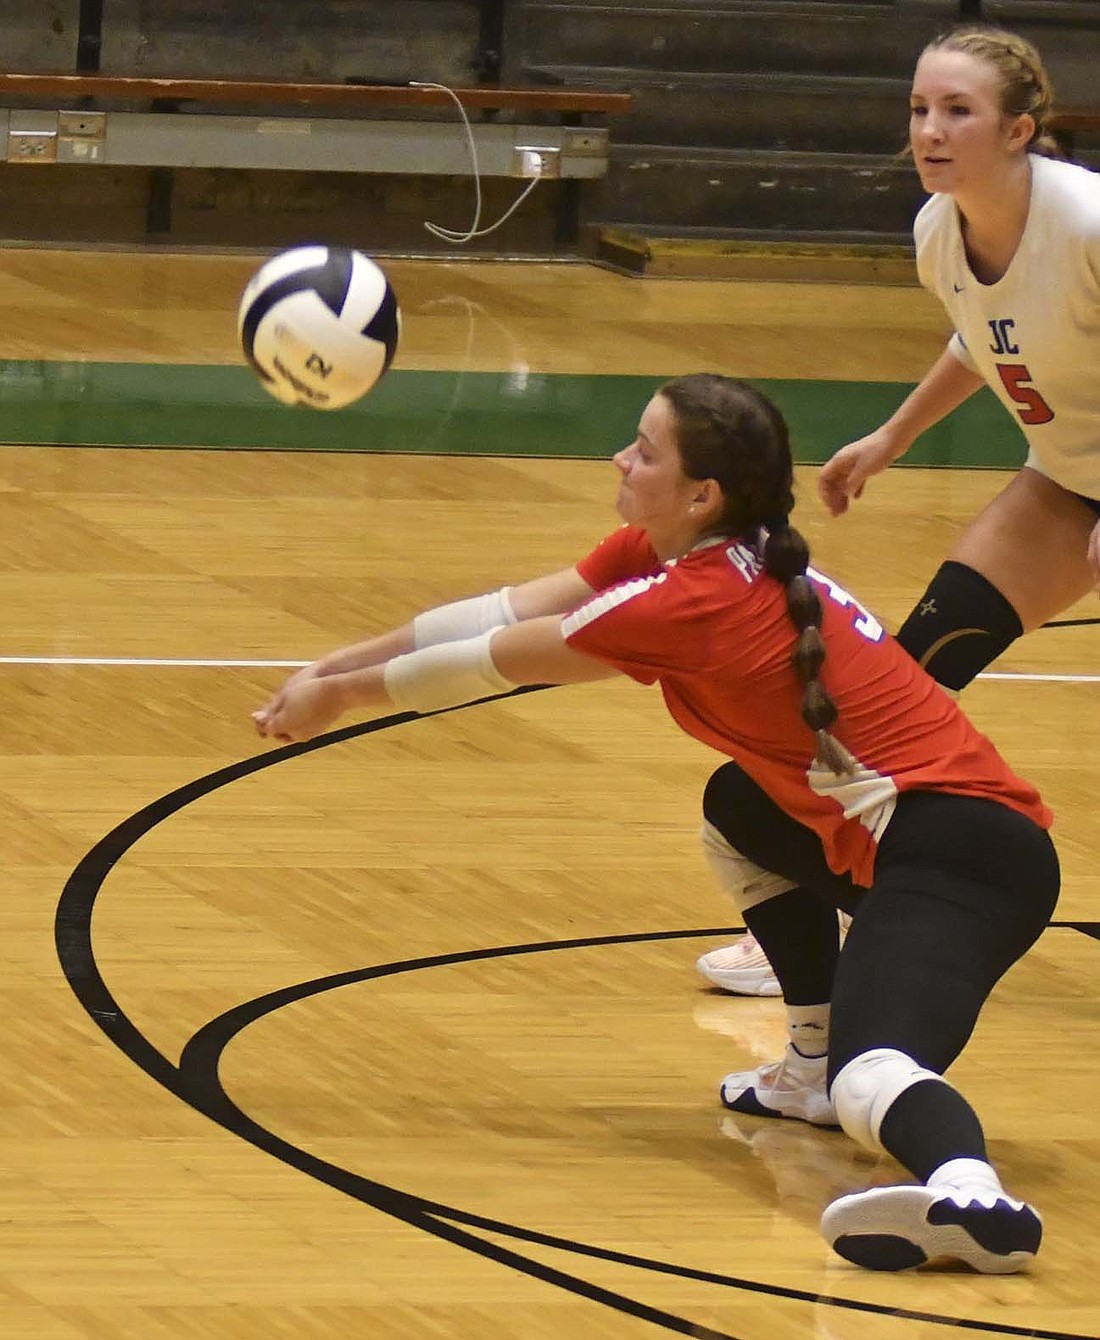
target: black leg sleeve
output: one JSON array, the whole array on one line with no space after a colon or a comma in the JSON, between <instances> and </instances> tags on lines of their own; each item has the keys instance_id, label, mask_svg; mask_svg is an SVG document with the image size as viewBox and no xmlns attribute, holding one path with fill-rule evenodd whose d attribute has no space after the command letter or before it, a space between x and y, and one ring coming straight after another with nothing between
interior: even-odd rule
<instances>
[{"instance_id":1,"label":"black leg sleeve","mask_svg":"<svg viewBox=\"0 0 1100 1340\"><path fill-rule=\"evenodd\" d=\"M879 1132L879 1139L885 1149L922 1182L926 1182L934 1171L948 1161L960 1158L987 1160L987 1151L982 1124L970 1104L951 1086L934 1081L922 1081L905 1090L888 1109Z\"/></svg>"},{"instance_id":2,"label":"black leg sleeve","mask_svg":"<svg viewBox=\"0 0 1100 1340\"><path fill-rule=\"evenodd\" d=\"M819 1005L831 1001L839 948L839 927L836 908L833 904L803 888L796 888L744 910L744 922L763 949L781 986L785 1002L789 1005Z\"/></svg>"},{"instance_id":3,"label":"black leg sleeve","mask_svg":"<svg viewBox=\"0 0 1100 1340\"><path fill-rule=\"evenodd\" d=\"M847 876L838 876L828 868L819 836L779 808L735 762L720 767L707 783L703 804L704 817L725 837L732 847L761 868L783 876L800 886L745 909L744 921L760 944L774 970L788 1005L816 1005L830 1000L839 949L838 908L853 912L862 894Z\"/></svg>"},{"instance_id":4,"label":"black leg sleeve","mask_svg":"<svg viewBox=\"0 0 1100 1340\"><path fill-rule=\"evenodd\" d=\"M1024 632L1019 615L1003 594L983 576L963 563L948 561L942 565L896 635L899 642L912 657L945 688L960 691Z\"/></svg>"}]
</instances>

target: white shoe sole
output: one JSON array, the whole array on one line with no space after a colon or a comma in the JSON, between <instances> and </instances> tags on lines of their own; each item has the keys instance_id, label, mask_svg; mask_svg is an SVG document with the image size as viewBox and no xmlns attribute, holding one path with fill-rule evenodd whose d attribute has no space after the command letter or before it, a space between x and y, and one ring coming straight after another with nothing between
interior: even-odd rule
<instances>
[{"instance_id":1,"label":"white shoe sole","mask_svg":"<svg viewBox=\"0 0 1100 1340\"><path fill-rule=\"evenodd\" d=\"M1031 1207L1005 1198L988 1207L973 1200L968 1204L924 1186L885 1187L842 1197L828 1206L822 1216L821 1231L834 1250L844 1258L867 1269L886 1271L909 1269L943 1258L960 1261L985 1274L1009 1274L1027 1269L1039 1248L1042 1232L1041 1219Z\"/></svg>"}]
</instances>

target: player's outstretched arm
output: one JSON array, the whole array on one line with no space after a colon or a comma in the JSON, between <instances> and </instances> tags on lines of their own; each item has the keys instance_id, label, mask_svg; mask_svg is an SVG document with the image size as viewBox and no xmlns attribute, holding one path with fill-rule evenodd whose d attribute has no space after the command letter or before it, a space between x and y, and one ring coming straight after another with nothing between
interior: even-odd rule
<instances>
[{"instance_id":1,"label":"player's outstretched arm","mask_svg":"<svg viewBox=\"0 0 1100 1340\"><path fill-rule=\"evenodd\" d=\"M286 742L305 741L325 730L349 710L377 714L396 710L428 713L508 692L521 685L574 683L610 677L618 672L608 664L571 649L562 638L561 617L555 614L492 628L473 637L433 645L398 654L384 663L308 678L294 677L251 717L260 737Z\"/></svg>"},{"instance_id":2,"label":"player's outstretched arm","mask_svg":"<svg viewBox=\"0 0 1100 1340\"><path fill-rule=\"evenodd\" d=\"M425 647L478 635L490 628L551 614L563 614L579 606L593 594L593 590L574 567L541 576L516 586L453 602L426 611L399 628L334 650L295 672L284 686L283 691L299 683L351 672L386 663L395 657Z\"/></svg>"}]
</instances>

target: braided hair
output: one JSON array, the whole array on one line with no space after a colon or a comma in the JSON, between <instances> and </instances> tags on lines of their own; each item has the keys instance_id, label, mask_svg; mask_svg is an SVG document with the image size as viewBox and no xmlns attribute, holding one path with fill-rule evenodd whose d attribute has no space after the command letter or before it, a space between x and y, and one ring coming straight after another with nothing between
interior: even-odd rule
<instances>
[{"instance_id":1,"label":"braided hair","mask_svg":"<svg viewBox=\"0 0 1100 1340\"><path fill-rule=\"evenodd\" d=\"M839 776L852 771L854 760L830 733L839 710L819 677L827 653L821 633L822 602L807 574L810 553L806 540L787 518L794 505L793 466L787 424L775 404L748 383L715 374L703 373L679 377L662 386L659 392L672 407L683 472L691 480L713 479L721 488L724 505L713 526L716 533L734 535L757 550L766 572L785 587L787 613L798 634L790 660L803 690L801 716L818 739L818 757Z\"/></svg>"},{"instance_id":2,"label":"braided hair","mask_svg":"<svg viewBox=\"0 0 1100 1340\"><path fill-rule=\"evenodd\" d=\"M1037 49L1022 36L991 25L970 24L955 27L937 37L925 48L925 52L936 50L962 52L986 63L995 70L1000 88L1000 108L1003 116L1012 119L1028 113L1033 119L1036 127L1027 149L1045 157L1064 158L1065 154L1049 126L1054 101L1051 81Z\"/></svg>"}]
</instances>

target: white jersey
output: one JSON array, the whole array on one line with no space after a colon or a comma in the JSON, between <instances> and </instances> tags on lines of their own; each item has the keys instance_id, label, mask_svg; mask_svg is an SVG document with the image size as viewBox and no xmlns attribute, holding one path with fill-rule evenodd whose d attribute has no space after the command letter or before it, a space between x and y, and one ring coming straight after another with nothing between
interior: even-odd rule
<instances>
[{"instance_id":1,"label":"white jersey","mask_svg":"<svg viewBox=\"0 0 1100 1340\"><path fill-rule=\"evenodd\" d=\"M1100 175L1072 163L1031 155L1031 200L1023 236L1007 272L994 284L977 282L966 258L957 207L950 195L936 194L922 207L913 226L920 282L940 299L956 329L948 347L959 360L984 378L1021 428L1029 448L1028 463L1070 491L1100 500Z\"/></svg>"}]
</instances>

